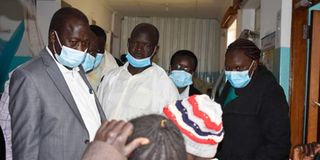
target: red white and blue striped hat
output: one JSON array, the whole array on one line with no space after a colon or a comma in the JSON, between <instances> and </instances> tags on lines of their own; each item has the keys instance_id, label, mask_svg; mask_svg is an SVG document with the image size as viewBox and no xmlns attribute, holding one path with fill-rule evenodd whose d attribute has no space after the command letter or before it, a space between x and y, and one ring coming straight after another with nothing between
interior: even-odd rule
<instances>
[{"instance_id":1,"label":"red white and blue striped hat","mask_svg":"<svg viewBox=\"0 0 320 160\"><path fill-rule=\"evenodd\" d=\"M177 126L184 136L187 152L196 156L206 158L212 158L216 153L218 143L222 141L224 134L222 123L222 111L220 105L211 100L208 96L204 94L205 95L194 95L182 100L179 100L171 104L164 107L163 112L166 117L172 121Z\"/></svg>"}]
</instances>

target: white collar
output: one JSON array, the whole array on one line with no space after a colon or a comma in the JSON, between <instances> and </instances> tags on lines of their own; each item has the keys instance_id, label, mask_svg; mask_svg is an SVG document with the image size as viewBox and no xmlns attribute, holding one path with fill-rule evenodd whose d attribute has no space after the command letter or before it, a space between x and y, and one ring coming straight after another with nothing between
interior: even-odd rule
<instances>
[{"instance_id":1,"label":"white collar","mask_svg":"<svg viewBox=\"0 0 320 160\"><path fill-rule=\"evenodd\" d=\"M183 99L189 97L190 87L190 85L188 85L186 89L180 94L180 98Z\"/></svg>"}]
</instances>

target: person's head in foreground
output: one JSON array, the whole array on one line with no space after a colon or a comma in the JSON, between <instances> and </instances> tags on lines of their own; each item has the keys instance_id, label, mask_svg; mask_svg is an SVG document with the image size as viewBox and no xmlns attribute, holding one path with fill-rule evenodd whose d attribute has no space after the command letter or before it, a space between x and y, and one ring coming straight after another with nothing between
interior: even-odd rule
<instances>
[{"instance_id":1,"label":"person's head in foreground","mask_svg":"<svg viewBox=\"0 0 320 160\"><path fill-rule=\"evenodd\" d=\"M130 155L128 159L131 160L186 160L186 151L182 135L177 127L169 120L163 116L159 115L151 114L153 115L149 115L143 116L130 120L134 127L133 134L129 137L127 142L129 142L133 139L140 137L144 137L149 139L150 143L146 145L142 146L138 148L132 153Z\"/></svg>"},{"instance_id":2,"label":"person's head in foreground","mask_svg":"<svg viewBox=\"0 0 320 160\"><path fill-rule=\"evenodd\" d=\"M182 133L185 141L186 148L188 155L188 160L207 160L211 159L215 156L218 145L218 143L222 141L224 134L222 123L222 111L220 105L211 100L207 95L194 95L182 100L179 100L169 105L164 107L163 111L164 115L174 123L179 129Z\"/></svg>"}]
</instances>

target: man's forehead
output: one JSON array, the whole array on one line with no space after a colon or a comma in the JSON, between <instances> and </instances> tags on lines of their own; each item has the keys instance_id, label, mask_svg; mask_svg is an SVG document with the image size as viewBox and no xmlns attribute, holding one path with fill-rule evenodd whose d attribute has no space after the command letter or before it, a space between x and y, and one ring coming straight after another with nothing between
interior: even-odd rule
<instances>
[{"instance_id":1,"label":"man's forehead","mask_svg":"<svg viewBox=\"0 0 320 160\"><path fill-rule=\"evenodd\" d=\"M194 60L190 57L189 56L179 55L181 56L177 56L174 60L175 63L185 63L186 62L193 63Z\"/></svg>"},{"instance_id":2,"label":"man's forehead","mask_svg":"<svg viewBox=\"0 0 320 160\"><path fill-rule=\"evenodd\" d=\"M85 23L77 22L78 23L73 23L67 22L62 29L63 34L67 35L71 35L75 33L80 31L84 33L85 35L83 36L91 37L89 30L88 24L87 26Z\"/></svg>"}]
</instances>

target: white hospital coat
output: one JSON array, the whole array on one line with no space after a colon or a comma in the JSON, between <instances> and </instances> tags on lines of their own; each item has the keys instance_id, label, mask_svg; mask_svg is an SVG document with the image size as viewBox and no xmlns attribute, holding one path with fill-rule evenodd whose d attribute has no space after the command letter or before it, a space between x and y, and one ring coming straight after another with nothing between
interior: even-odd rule
<instances>
[{"instance_id":1,"label":"white hospital coat","mask_svg":"<svg viewBox=\"0 0 320 160\"><path fill-rule=\"evenodd\" d=\"M115 68L119 67L114 58L108 51L105 51L104 56L102 59L102 60L98 67L94 69L90 72L86 74L87 77L91 85L95 92L96 92L99 85L103 76L109 71Z\"/></svg>"},{"instance_id":2,"label":"white hospital coat","mask_svg":"<svg viewBox=\"0 0 320 160\"><path fill-rule=\"evenodd\" d=\"M137 117L142 115L153 114L161 114L164 106L171 103L179 98L179 93L175 86L164 70L153 62L152 66L140 73L132 76L127 70L128 64L127 62L123 67L116 68L107 73L104 78L99 87L98 92L98 97L101 103L107 119L110 120L114 119L121 120L129 120Z\"/></svg>"}]
</instances>

